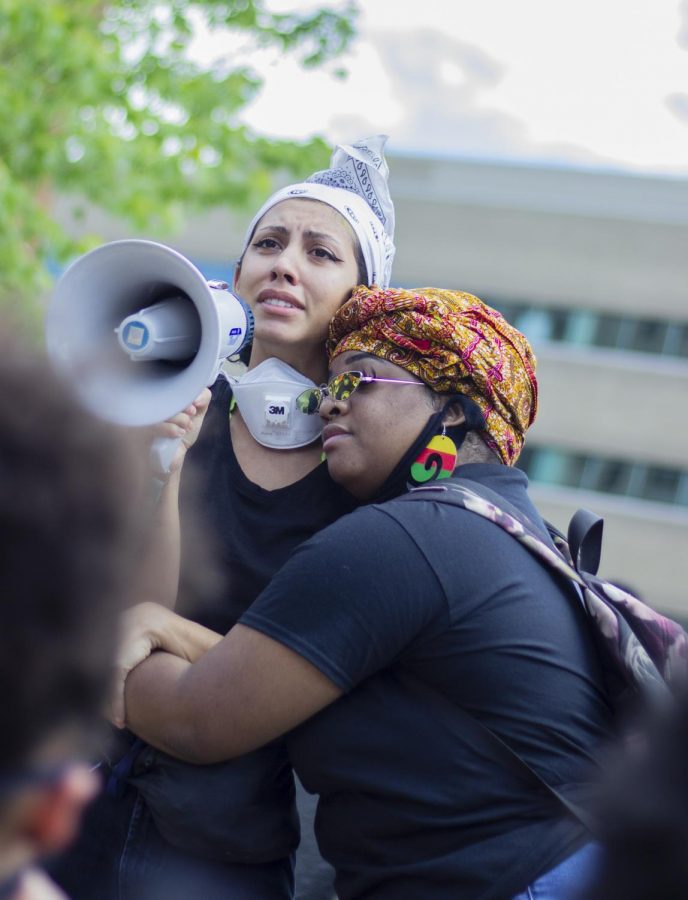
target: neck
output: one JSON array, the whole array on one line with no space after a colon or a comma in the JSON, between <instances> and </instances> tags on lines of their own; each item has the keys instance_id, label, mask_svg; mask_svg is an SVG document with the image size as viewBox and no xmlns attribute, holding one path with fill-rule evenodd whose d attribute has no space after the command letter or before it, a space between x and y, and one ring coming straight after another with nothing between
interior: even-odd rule
<instances>
[{"instance_id":1,"label":"neck","mask_svg":"<svg viewBox=\"0 0 688 900\"><path fill-rule=\"evenodd\" d=\"M253 369L269 358L278 358L317 384L322 384L327 378L327 361L324 349L324 343L309 347L287 347L261 343L254 339L248 365L248 369Z\"/></svg>"},{"instance_id":2,"label":"neck","mask_svg":"<svg viewBox=\"0 0 688 900\"><path fill-rule=\"evenodd\" d=\"M425 428L404 455L375 494L369 498L362 498L362 502L370 503L374 502L378 503L385 502L407 491L410 483L410 467L430 438L437 433L442 413L441 411L430 418ZM462 433L461 426L452 427L452 438L457 446L458 454L456 467L473 463L492 463L501 464L499 457L488 448L478 433L474 431Z\"/></svg>"},{"instance_id":3,"label":"neck","mask_svg":"<svg viewBox=\"0 0 688 900\"><path fill-rule=\"evenodd\" d=\"M491 450L484 442L479 433L471 430L466 436L461 446L457 461L457 467L468 464L477 463L484 463L501 464L501 460L496 453Z\"/></svg>"}]
</instances>

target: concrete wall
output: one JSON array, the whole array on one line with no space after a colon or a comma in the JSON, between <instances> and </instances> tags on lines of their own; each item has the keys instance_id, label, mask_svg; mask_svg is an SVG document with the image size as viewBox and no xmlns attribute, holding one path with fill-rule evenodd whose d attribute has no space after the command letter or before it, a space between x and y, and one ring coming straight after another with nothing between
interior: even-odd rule
<instances>
[{"instance_id":1,"label":"concrete wall","mask_svg":"<svg viewBox=\"0 0 688 900\"><path fill-rule=\"evenodd\" d=\"M430 283L457 287L484 295L530 300L547 306L586 307L643 316L688 321L688 285L686 279L686 258L688 254L688 182L513 167L442 163L436 172L430 161L393 160L392 172L397 211L397 258L394 269L395 281L412 284Z\"/></svg>"},{"instance_id":2,"label":"concrete wall","mask_svg":"<svg viewBox=\"0 0 688 900\"><path fill-rule=\"evenodd\" d=\"M600 566L600 575L612 581L622 582L637 592L654 607L667 614L688 621L688 605L685 588L688 577L688 510L597 493L533 484L530 492L542 515L565 533L571 516L579 507L590 509L605 519L602 560Z\"/></svg>"},{"instance_id":3,"label":"concrete wall","mask_svg":"<svg viewBox=\"0 0 688 900\"><path fill-rule=\"evenodd\" d=\"M688 468L688 362L641 354L571 347L560 344L550 344L537 347L540 411L529 435L533 443L551 445L633 461L640 460L673 467Z\"/></svg>"}]
</instances>

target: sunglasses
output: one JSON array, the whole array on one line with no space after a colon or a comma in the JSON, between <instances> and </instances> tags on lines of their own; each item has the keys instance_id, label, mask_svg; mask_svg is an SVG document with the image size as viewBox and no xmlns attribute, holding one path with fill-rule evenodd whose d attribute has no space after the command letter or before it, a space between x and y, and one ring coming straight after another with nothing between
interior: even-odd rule
<instances>
[{"instance_id":1,"label":"sunglasses","mask_svg":"<svg viewBox=\"0 0 688 900\"><path fill-rule=\"evenodd\" d=\"M375 382L381 382L400 385L410 385L426 387L423 382L368 376L359 371L349 371L333 377L328 383L316 388L310 388L300 394L296 399L296 406L302 413L311 414L317 413L323 400L328 397L335 401L347 401L360 385Z\"/></svg>"}]
</instances>

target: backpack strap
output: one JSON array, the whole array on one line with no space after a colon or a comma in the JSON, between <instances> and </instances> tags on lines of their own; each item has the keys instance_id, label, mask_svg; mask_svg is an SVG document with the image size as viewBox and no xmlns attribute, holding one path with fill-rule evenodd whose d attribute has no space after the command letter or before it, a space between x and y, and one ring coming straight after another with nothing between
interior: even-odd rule
<instances>
[{"instance_id":1,"label":"backpack strap","mask_svg":"<svg viewBox=\"0 0 688 900\"><path fill-rule=\"evenodd\" d=\"M599 825L593 815L586 809L566 796L562 791L552 785L490 728L476 716L454 703L440 691L427 684L414 674L402 670L398 674L406 689L419 696L431 707L439 704L452 719L461 723L462 733L471 736L473 745L479 752L489 753L507 769L519 778L524 779L536 788L540 793L550 797L558 804L562 806L593 835L599 830Z\"/></svg>"},{"instance_id":2,"label":"backpack strap","mask_svg":"<svg viewBox=\"0 0 688 900\"><path fill-rule=\"evenodd\" d=\"M566 546L565 538L555 529L547 525L552 544L548 543L541 531L532 523L528 517L507 500L489 488L465 478L451 480L451 484L435 484L411 489L408 493L396 498L403 501L420 500L432 500L458 506L486 518L502 528L523 544L548 567L555 569L583 589L586 585L585 581L559 548L561 542Z\"/></svg>"},{"instance_id":3,"label":"backpack strap","mask_svg":"<svg viewBox=\"0 0 688 900\"><path fill-rule=\"evenodd\" d=\"M527 546L543 563L555 568L582 588L586 584L556 545L561 542L566 547L565 537L555 528L545 523L555 547L550 547L546 544L540 531L522 512L490 489L467 479L461 479L460 484L455 482L451 485L431 485L413 489L397 499L415 501L428 499L455 505L479 514L499 525ZM590 832L594 834L597 829L595 821L588 811L567 797L544 778L490 728L466 710L452 704L455 714L461 716L465 727L488 743L507 767L520 776L525 777L561 805ZM416 690L432 690L414 678ZM587 533L583 528L582 533L583 540Z\"/></svg>"},{"instance_id":4,"label":"backpack strap","mask_svg":"<svg viewBox=\"0 0 688 900\"><path fill-rule=\"evenodd\" d=\"M570 522L568 530L568 545L572 560L576 569L593 575L597 574L601 557L601 548L603 529L603 519L586 509L579 509L573 516Z\"/></svg>"},{"instance_id":5,"label":"backpack strap","mask_svg":"<svg viewBox=\"0 0 688 900\"><path fill-rule=\"evenodd\" d=\"M593 632L609 667L627 687L644 695L654 702L667 702L671 694L666 676L687 678L688 636L679 624L661 615L635 597L582 569L578 569L565 539L554 530L551 544L524 514L495 492L481 484L461 478L451 480L449 484L434 484L412 490L397 499L409 501L429 499L457 506L479 515L500 527L521 543L544 565L554 570L579 588L583 608L594 626ZM595 568L594 548L601 538L601 525L592 521L593 513L580 518L576 556Z\"/></svg>"}]
</instances>

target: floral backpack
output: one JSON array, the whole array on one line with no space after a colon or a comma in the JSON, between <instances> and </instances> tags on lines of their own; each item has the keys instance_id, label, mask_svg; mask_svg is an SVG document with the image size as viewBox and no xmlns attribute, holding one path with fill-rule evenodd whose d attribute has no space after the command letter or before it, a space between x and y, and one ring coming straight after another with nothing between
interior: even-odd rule
<instances>
[{"instance_id":1,"label":"floral backpack","mask_svg":"<svg viewBox=\"0 0 688 900\"><path fill-rule=\"evenodd\" d=\"M660 614L632 594L596 576L600 558L603 520L587 510L581 509L571 519L567 538L546 522L554 548L544 541L542 535L522 513L493 491L467 479L462 478L412 489L400 499L411 500L430 499L459 506L492 521L510 534L543 563L576 585L598 645L612 703L621 710L626 701L635 697L655 706L670 702L674 690L688 682L688 635L678 623Z\"/></svg>"}]
</instances>

